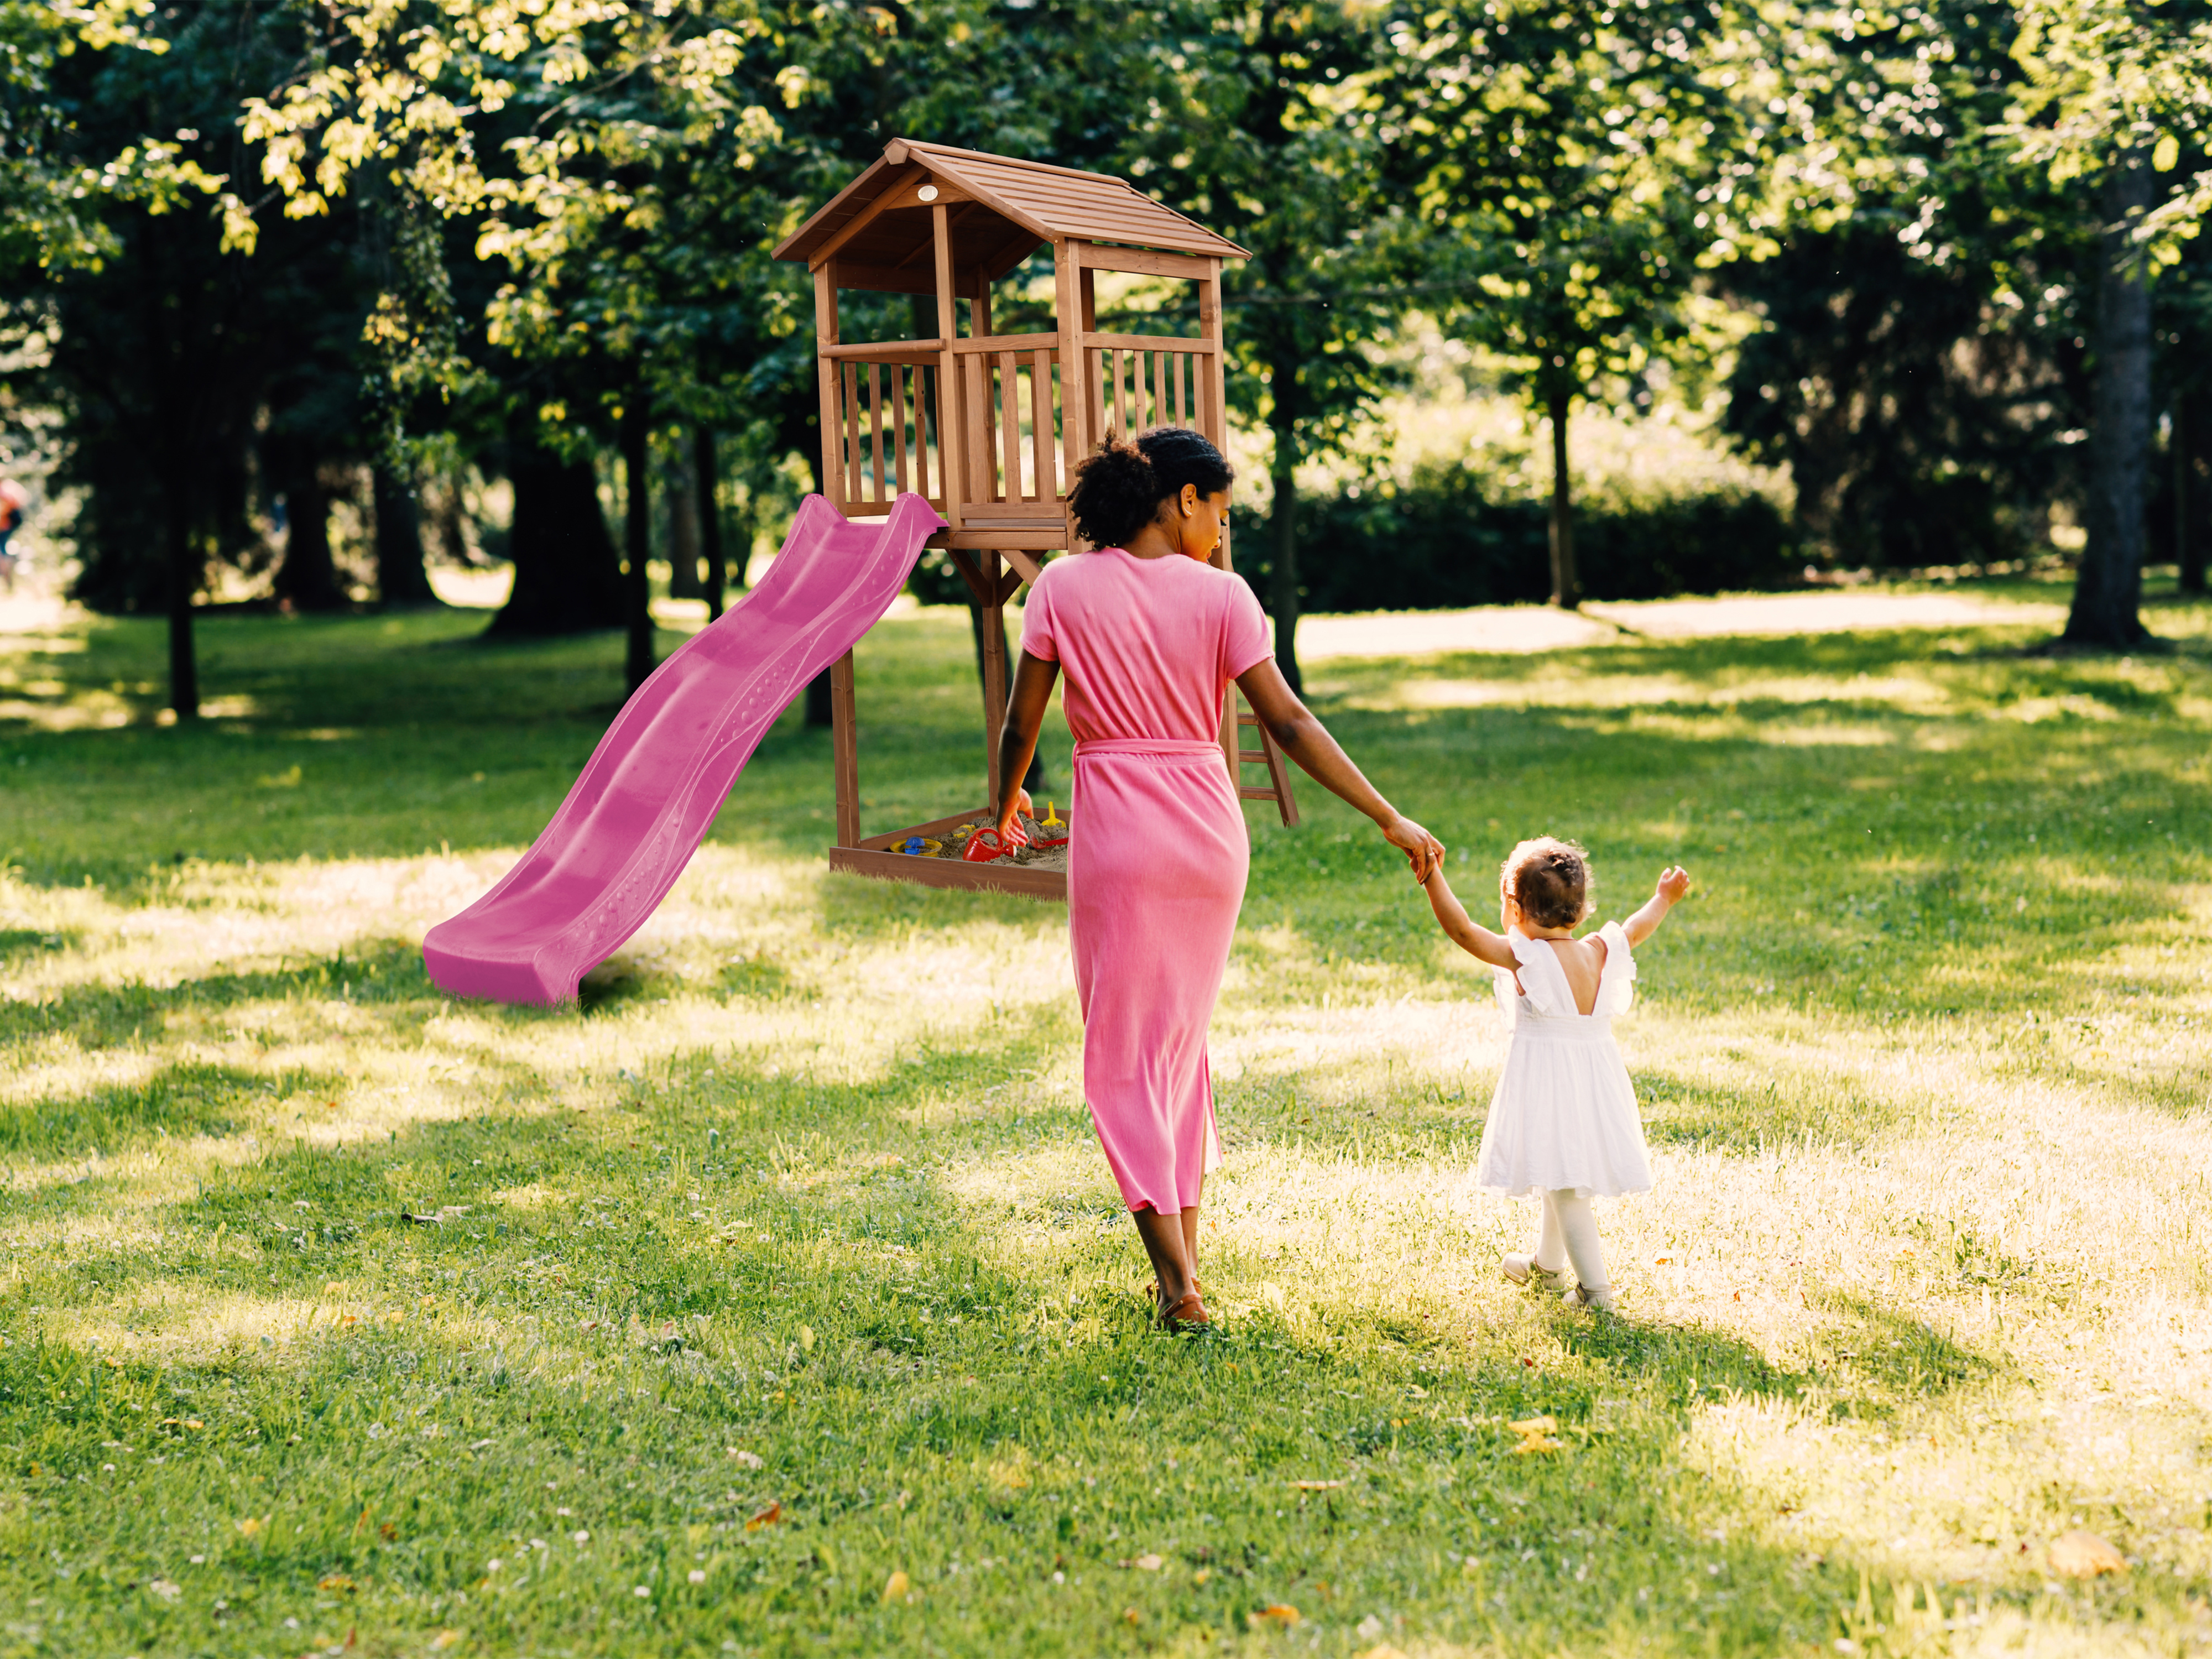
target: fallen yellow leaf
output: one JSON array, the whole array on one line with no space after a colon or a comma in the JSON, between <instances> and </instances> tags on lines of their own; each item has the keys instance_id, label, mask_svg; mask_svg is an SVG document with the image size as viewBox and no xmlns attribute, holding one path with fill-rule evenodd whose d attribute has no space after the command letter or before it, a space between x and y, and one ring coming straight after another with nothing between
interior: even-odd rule
<instances>
[{"instance_id":1,"label":"fallen yellow leaf","mask_svg":"<svg viewBox=\"0 0 2212 1659\"><path fill-rule=\"evenodd\" d=\"M1288 1604L1272 1604L1248 1615L1248 1626L1257 1630L1270 1624L1287 1627L1300 1623L1302 1616L1295 1607Z\"/></svg>"},{"instance_id":2,"label":"fallen yellow leaf","mask_svg":"<svg viewBox=\"0 0 2212 1659\"><path fill-rule=\"evenodd\" d=\"M910 1581L908 1574L902 1569L890 1574L884 1589L881 1599L886 1604L906 1598L910 1590Z\"/></svg>"},{"instance_id":3,"label":"fallen yellow leaf","mask_svg":"<svg viewBox=\"0 0 2212 1659\"><path fill-rule=\"evenodd\" d=\"M319 1580L319 1588L326 1591L349 1592L356 1588L355 1582L348 1576L342 1574L331 1574Z\"/></svg>"},{"instance_id":4,"label":"fallen yellow leaf","mask_svg":"<svg viewBox=\"0 0 2212 1659\"><path fill-rule=\"evenodd\" d=\"M458 1644L462 1639L462 1634L459 1631L448 1628L441 1630L433 1637L428 1645L433 1650L442 1650Z\"/></svg>"},{"instance_id":5,"label":"fallen yellow leaf","mask_svg":"<svg viewBox=\"0 0 2212 1659\"><path fill-rule=\"evenodd\" d=\"M246 1516L235 1522L235 1528L244 1537L250 1540L258 1535L266 1527L266 1517Z\"/></svg>"},{"instance_id":6,"label":"fallen yellow leaf","mask_svg":"<svg viewBox=\"0 0 2212 1659\"><path fill-rule=\"evenodd\" d=\"M1510 1423L1507 1426L1516 1434L1525 1436L1549 1435L1556 1433L1558 1425L1555 1419L1549 1414Z\"/></svg>"},{"instance_id":7,"label":"fallen yellow leaf","mask_svg":"<svg viewBox=\"0 0 2212 1659\"><path fill-rule=\"evenodd\" d=\"M1321 1491L1341 1489L1346 1483L1340 1480L1294 1480L1289 1483L1291 1489L1301 1491Z\"/></svg>"},{"instance_id":8,"label":"fallen yellow leaf","mask_svg":"<svg viewBox=\"0 0 2212 1659\"><path fill-rule=\"evenodd\" d=\"M2085 1578L2126 1571L2126 1560L2111 1543L2095 1534L2073 1529L2054 1540L2048 1549L2051 1570L2062 1576Z\"/></svg>"},{"instance_id":9,"label":"fallen yellow leaf","mask_svg":"<svg viewBox=\"0 0 2212 1659\"><path fill-rule=\"evenodd\" d=\"M781 1522L782 1515L780 1501L774 1501L749 1518L745 1524L747 1531L757 1530Z\"/></svg>"}]
</instances>

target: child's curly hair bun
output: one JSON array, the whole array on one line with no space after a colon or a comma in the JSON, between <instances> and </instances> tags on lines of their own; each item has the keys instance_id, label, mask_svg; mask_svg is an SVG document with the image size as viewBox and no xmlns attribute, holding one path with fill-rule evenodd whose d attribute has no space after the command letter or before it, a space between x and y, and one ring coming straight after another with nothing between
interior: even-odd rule
<instances>
[{"instance_id":1,"label":"child's curly hair bun","mask_svg":"<svg viewBox=\"0 0 2212 1659\"><path fill-rule=\"evenodd\" d=\"M1161 426L1150 428L1132 441L1111 434L1077 466L1068 499L1078 533L1097 548L1122 546L1154 518L1161 502L1179 495L1186 483L1194 485L1201 497L1226 490L1233 481L1233 471L1213 443L1189 427Z\"/></svg>"},{"instance_id":2,"label":"child's curly hair bun","mask_svg":"<svg viewBox=\"0 0 2212 1659\"><path fill-rule=\"evenodd\" d=\"M1587 918L1593 909L1594 882L1586 850L1575 843L1545 836L1520 842L1501 865L1500 895L1516 902L1523 918L1540 927L1573 927Z\"/></svg>"}]
</instances>

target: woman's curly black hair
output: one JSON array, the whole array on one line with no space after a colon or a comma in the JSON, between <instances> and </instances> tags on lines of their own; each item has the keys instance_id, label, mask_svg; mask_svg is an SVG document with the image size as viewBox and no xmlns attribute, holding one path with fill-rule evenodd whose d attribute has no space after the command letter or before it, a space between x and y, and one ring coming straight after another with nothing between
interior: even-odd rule
<instances>
[{"instance_id":1,"label":"woman's curly black hair","mask_svg":"<svg viewBox=\"0 0 2212 1659\"><path fill-rule=\"evenodd\" d=\"M1119 547L1153 520L1162 501L1178 495L1185 484L1194 485L1201 497L1227 489L1235 478L1232 468L1214 445L1201 434L1183 426L1155 426L1131 441L1110 434L1077 466L1068 499L1078 533L1095 547Z\"/></svg>"}]
</instances>

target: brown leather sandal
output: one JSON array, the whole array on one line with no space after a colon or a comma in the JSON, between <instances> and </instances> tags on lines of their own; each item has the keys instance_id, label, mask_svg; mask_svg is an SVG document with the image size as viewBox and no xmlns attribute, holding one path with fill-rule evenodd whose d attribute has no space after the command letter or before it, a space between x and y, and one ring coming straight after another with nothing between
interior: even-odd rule
<instances>
[{"instance_id":1,"label":"brown leather sandal","mask_svg":"<svg viewBox=\"0 0 2212 1659\"><path fill-rule=\"evenodd\" d=\"M1213 1323L1198 1291L1194 1288L1171 1305L1162 1309L1159 1316L1162 1327L1170 1332L1207 1329Z\"/></svg>"}]
</instances>

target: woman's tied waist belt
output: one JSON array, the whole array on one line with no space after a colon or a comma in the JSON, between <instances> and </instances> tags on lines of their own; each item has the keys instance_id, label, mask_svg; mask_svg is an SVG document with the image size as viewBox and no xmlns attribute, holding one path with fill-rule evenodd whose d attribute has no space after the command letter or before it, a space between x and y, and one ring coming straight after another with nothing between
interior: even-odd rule
<instances>
[{"instance_id":1,"label":"woman's tied waist belt","mask_svg":"<svg viewBox=\"0 0 2212 1659\"><path fill-rule=\"evenodd\" d=\"M1073 756L1078 760L1097 756L1136 756L1170 758L1210 757L1218 761L1224 753L1221 745L1216 741L1139 738L1079 740L1074 746Z\"/></svg>"}]
</instances>

